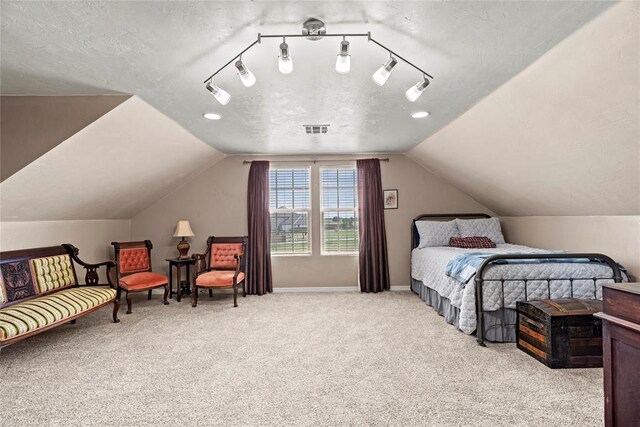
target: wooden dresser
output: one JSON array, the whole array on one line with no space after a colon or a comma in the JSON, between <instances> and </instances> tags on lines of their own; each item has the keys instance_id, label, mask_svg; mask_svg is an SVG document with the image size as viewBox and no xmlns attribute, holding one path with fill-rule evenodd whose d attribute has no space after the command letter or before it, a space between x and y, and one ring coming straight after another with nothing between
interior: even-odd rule
<instances>
[{"instance_id":1,"label":"wooden dresser","mask_svg":"<svg viewBox=\"0 0 640 427\"><path fill-rule=\"evenodd\" d=\"M640 427L640 283L604 285L603 290L603 312L595 315L603 320L603 356L604 378L605 408L605 426Z\"/></svg>"}]
</instances>

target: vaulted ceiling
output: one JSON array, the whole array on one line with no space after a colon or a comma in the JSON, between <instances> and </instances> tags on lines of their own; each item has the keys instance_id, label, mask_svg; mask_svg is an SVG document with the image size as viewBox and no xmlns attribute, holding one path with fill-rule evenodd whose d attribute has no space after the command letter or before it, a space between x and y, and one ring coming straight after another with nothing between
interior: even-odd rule
<instances>
[{"instance_id":1,"label":"vaulted ceiling","mask_svg":"<svg viewBox=\"0 0 640 427\"><path fill-rule=\"evenodd\" d=\"M199 138L224 153L322 153L406 151L445 126L580 27L612 5L607 2L416 2L397 1L363 2L137 2L44 2L2 1L2 93L22 95L124 93L135 94ZM402 62L384 87L377 87L370 76L388 57L388 53L364 39L351 39L352 73L339 76L333 69L340 39L325 39L314 42L303 39L289 39L295 72L287 76L277 72L277 39L266 40L242 56L259 81L252 89L241 86L232 66L222 72L214 81L233 95L230 104L222 108L205 89L201 81L256 38L257 33L299 33L301 22L312 15L326 21L329 32L368 32L436 77L425 93L414 105L404 98L403 92L422 76ZM331 124L329 134L308 136L304 132L302 124ZM225 117L214 123L201 118L205 112L217 112ZM412 119L409 114L417 110L431 111L431 116L421 120Z\"/></svg>"},{"instance_id":2,"label":"vaulted ceiling","mask_svg":"<svg viewBox=\"0 0 640 427\"><path fill-rule=\"evenodd\" d=\"M640 215L640 2L623 2L610 9L566 39L521 73L491 94L449 125L408 152L409 156L448 181L500 215Z\"/></svg>"},{"instance_id":3,"label":"vaulted ceiling","mask_svg":"<svg viewBox=\"0 0 640 427\"><path fill-rule=\"evenodd\" d=\"M129 219L222 158L223 154L198 139L174 122L137 97L132 97L121 104L0 183L1 221L16 221L104 219Z\"/></svg>"}]
</instances>

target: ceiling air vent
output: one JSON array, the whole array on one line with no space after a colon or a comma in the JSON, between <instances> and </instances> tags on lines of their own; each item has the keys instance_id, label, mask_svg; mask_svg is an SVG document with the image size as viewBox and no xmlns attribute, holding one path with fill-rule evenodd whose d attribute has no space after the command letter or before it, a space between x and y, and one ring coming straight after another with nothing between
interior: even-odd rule
<instances>
[{"instance_id":1,"label":"ceiling air vent","mask_svg":"<svg viewBox=\"0 0 640 427\"><path fill-rule=\"evenodd\" d=\"M328 127L331 125L303 125L307 134L326 134L328 131Z\"/></svg>"}]
</instances>

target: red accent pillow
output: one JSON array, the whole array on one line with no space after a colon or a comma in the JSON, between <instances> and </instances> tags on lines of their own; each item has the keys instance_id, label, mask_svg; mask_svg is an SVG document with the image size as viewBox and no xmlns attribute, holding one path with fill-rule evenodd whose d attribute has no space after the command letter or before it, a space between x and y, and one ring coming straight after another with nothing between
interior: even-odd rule
<instances>
[{"instance_id":1,"label":"red accent pillow","mask_svg":"<svg viewBox=\"0 0 640 427\"><path fill-rule=\"evenodd\" d=\"M451 237L449 241L449 246L451 247L466 248L470 249L483 248L495 248L496 244L492 240L485 236L475 236L471 237Z\"/></svg>"}]
</instances>

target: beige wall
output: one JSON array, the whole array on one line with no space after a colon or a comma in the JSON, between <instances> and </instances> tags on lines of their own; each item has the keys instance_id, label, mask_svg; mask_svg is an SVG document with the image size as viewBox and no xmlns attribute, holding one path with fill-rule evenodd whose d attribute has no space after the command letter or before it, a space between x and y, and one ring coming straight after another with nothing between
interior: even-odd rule
<instances>
[{"instance_id":1,"label":"beige wall","mask_svg":"<svg viewBox=\"0 0 640 427\"><path fill-rule=\"evenodd\" d=\"M594 252L603 253L610 256L627 268L636 280L640 279L640 216L600 216L578 217L501 217L502 224L506 239L510 242L548 249L560 249L579 252Z\"/></svg>"},{"instance_id":2,"label":"beige wall","mask_svg":"<svg viewBox=\"0 0 640 427\"><path fill-rule=\"evenodd\" d=\"M79 254L81 259L88 262L102 262L113 258L110 241L126 241L130 239L130 220L84 220L82 221L48 221L26 222L0 222L0 250L4 251L58 245L64 243L71 243L80 250ZM83 277L84 269L76 267L80 281Z\"/></svg>"},{"instance_id":3,"label":"beige wall","mask_svg":"<svg viewBox=\"0 0 640 427\"><path fill-rule=\"evenodd\" d=\"M173 192L133 218L131 226L133 239L151 239L154 244L154 271L166 272L165 258L176 256L177 239L171 238L178 219L189 219L196 236L191 240L192 251L204 251L207 235L242 235L247 233L246 194L249 166L241 163L252 158L245 156L230 156L221 161L179 189ZM389 163L381 162L383 188L399 190L399 209L385 211L392 286L408 286L409 282L410 226L411 219L421 213L464 212L488 211L463 193L434 176L414 162L402 155L391 155ZM357 287L357 256L320 256L318 233L319 227L317 177L320 164L312 165L313 205L312 219L313 227L313 256L273 256L274 287ZM300 158L300 164L311 164L306 158ZM278 157L270 160L293 159ZM336 164L346 164L337 159Z\"/></svg>"},{"instance_id":4,"label":"beige wall","mask_svg":"<svg viewBox=\"0 0 640 427\"><path fill-rule=\"evenodd\" d=\"M408 155L500 215L514 216L637 215L640 211L640 2L622 2L614 5L546 53L522 72L499 88L450 124L410 151Z\"/></svg>"},{"instance_id":5,"label":"beige wall","mask_svg":"<svg viewBox=\"0 0 640 427\"><path fill-rule=\"evenodd\" d=\"M0 96L0 127L1 177L2 181L97 119L129 98L131 95L97 95L93 96Z\"/></svg>"}]
</instances>

